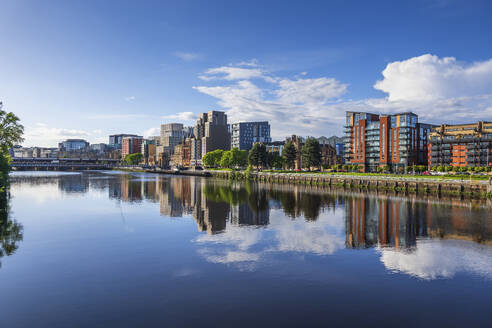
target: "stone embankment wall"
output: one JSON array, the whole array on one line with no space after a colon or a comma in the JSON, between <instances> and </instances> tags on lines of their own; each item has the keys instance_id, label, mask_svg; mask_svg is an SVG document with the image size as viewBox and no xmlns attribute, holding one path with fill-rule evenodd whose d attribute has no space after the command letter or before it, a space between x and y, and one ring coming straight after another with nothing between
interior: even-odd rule
<instances>
[{"instance_id":1,"label":"stone embankment wall","mask_svg":"<svg viewBox=\"0 0 492 328\"><path fill-rule=\"evenodd\" d=\"M248 177L244 172L226 171L210 171L211 176L228 179L248 179L261 182L267 182L285 184L299 184L323 186L337 187L348 189L390 190L408 193L425 194L436 194L453 195L459 197L465 196L469 197L486 198L492 198L492 186L489 181L452 180L444 179L434 179L403 177L363 176L311 174L251 172Z\"/></svg>"}]
</instances>

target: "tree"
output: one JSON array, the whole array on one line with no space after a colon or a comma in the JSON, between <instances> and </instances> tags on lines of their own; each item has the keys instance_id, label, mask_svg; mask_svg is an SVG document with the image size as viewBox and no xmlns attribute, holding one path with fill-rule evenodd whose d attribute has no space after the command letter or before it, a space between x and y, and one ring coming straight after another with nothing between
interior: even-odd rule
<instances>
[{"instance_id":1,"label":"tree","mask_svg":"<svg viewBox=\"0 0 492 328\"><path fill-rule=\"evenodd\" d=\"M266 146L263 144L259 143L255 143L252 148L249 152L248 159L250 165L254 166L258 169L259 166L266 166L267 162L267 155Z\"/></svg>"},{"instance_id":2,"label":"tree","mask_svg":"<svg viewBox=\"0 0 492 328\"><path fill-rule=\"evenodd\" d=\"M19 123L20 119L16 115L11 112L2 111L3 105L0 101L0 150L6 154L8 153L8 149L12 147L17 144L21 143L24 139L22 138L24 127Z\"/></svg>"},{"instance_id":3,"label":"tree","mask_svg":"<svg viewBox=\"0 0 492 328\"><path fill-rule=\"evenodd\" d=\"M230 150L228 151L224 151L219 161L218 160L218 165L223 168L228 168L232 166L232 154Z\"/></svg>"},{"instance_id":4,"label":"tree","mask_svg":"<svg viewBox=\"0 0 492 328\"><path fill-rule=\"evenodd\" d=\"M231 165L235 167L243 167L247 166L248 162L248 152L245 150L239 150L238 148L234 148L229 151L231 155Z\"/></svg>"},{"instance_id":5,"label":"tree","mask_svg":"<svg viewBox=\"0 0 492 328\"><path fill-rule=\"evenodd\" d=\"M302 153L301 151L303 166L309 169L312 167L319 167L321 163L321 148L318 140L314 138L308 138L302 148Z\"/></svg>"},{"instance_id":6,"label":"tree","mask_svg":"<svg viewBox=\"0 0 492 328\"><path fill-rule=\"evenodd\" d=\"M217 167L220 165L220 161L225 150L219 149L212 151L205 154L202 159L203 164L207 167Z\"/></svg>"},{"instance_id":7,"label":"tree","mask_svg":"<svg viewBox=\"0 0 492 328\"><path fill-rule=\"evenodd\" d=\"M288 169L292 169L295 167L295 163L297 156L297 152L296 148L292 142L291 141L287 141L283 148L282 155L283 158L285 163L286 164Z\"/></svg>"},{"instance_id":8,"label":"tree","mask_svg":"<svg viewBox=\"0 0 492 328\"><path fill-rule=\"evenodd\" d=\"M268 166L272 168L282 168L284 163L284 158L281 156L276 152L271 152L273 153L268 153Z\"/></svg>"},{"instance_id":9,"label":"tree","mask_svg":"<svg viewBox=\"0 0 492 328\"><path fill-rule=\"evenodd\" d=\"M11 112L4 111L2 102L0 102L0 192L4 194L7 190L9 177L8 174L10 170L9 164L11 159L8 150L16 144L21 143L23 140L22 136L24 130L23 126L19 122L19 118Z\"/></svg>"},{"instance_id":10,"label":"tree","mask_svg":"<svg viewBox=\"0 0 492 328\"><path fill-rule=\"evenodd\" d=\"M132 153L134 154L129 154L125 156L124 161L129 165L136 165L140 163L143 159L143 154L139 153Z\"/></svg>"}]
</instances>

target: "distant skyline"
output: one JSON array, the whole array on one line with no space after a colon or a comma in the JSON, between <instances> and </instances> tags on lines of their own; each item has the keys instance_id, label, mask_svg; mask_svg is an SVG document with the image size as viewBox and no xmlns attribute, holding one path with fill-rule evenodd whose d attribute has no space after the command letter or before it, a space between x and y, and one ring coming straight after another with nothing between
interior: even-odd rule
<instances>
[{"instance_id":1,"label":"distant skyline","mask_svg":"<svg viewBox=\"0 0 492 328\"><path fill-rule=\"evenodd\" d=\"M6 110L16 113L25 127L25 146L55 146L64 138L82 138L94 143L107 142L109 134L130 133L147 136L159 134L159 124L176 122L193 125L198 114L212 110L226 110L229 122L269 120L274 141L292 134L320 136L342 135L346 110L385 113L412 111L418 114L420 121L431 123L453 123L492 119L492 1L419 0L409 1L206 1L47 1L5 0L0 3L0 98Z\"/></svg>"}]
</instances>

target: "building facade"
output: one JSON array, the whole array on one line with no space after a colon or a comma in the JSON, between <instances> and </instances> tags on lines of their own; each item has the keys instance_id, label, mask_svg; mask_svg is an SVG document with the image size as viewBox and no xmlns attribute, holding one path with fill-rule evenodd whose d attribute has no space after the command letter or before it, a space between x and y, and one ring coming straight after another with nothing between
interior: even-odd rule
<instances>
[{"instance_id":1,"label":"building facade","mask_svg":"<svg viewBox=\"0 0 492 328\"><path fill-rule=\"evenodd\" d=\"M388 115L380 115L363 112L346 112L345 139L344 155L346 164L356 164L362 166L365 172L376 172L378 167L387 166L394 172L400 172L410 165L428 165L428 143L430 130L433 126L429 124L419 123L417 115L410 112Z\"/></svg>"},{"instance_id":2,"label":"building facade","mask_svg":"<svg viewBox=\"0 0 492 328\"><path fill-rule=\"evenodd\" d=\"M122 142L123 138L128 137L138 137L137 135L133 134L117 134L113 135L110 135L109 138L109 146L114 149L122 149Z\"/></svg>"},{"instance_id":3,"label":"building facade","mask_svg":"<svg viewBox=\"0 0 492 328\"><path fill-rule=\"evenodd\" d=\"M161 127L160 141L160 145L164 146L166 151L171 155L174 153L174 149L176 145L180 144L186 137L189 137L190 129L186 127L186 128L180 123L170 123L166 124L162 124Z\"/></svg>"},{"instance_id":4,"label":"building facade","mask_svg":"<svg viewBox=\"0 0 492 328\"><path fill-rule=\"evenodd\" d=\"M483 121L472 124L448 125L442 125L431 130L428 151L428 167L444 165L455 166L470 166L474 167L481 166L492 166L492 122L481 122Z\"/></svg>"},{"instance_id":5,"label":"building facade","mask_svg":"<svg viewBox=\"0 0 492 328\"><path fill-rule=\"evenodd\" d=\"M124 137L122 140L122 159L125 159L126 156L130 154L136 153L140 153L143 141L143 137L139 136L133 136L129 137Z\"/></svg>"},{"instance_id":6,"label":"building facade","mask_svg":"<svg viewBox=\"0 0 492 328\"><path fill-rule=\"evenodd\" d=\"M188 138L178 145L175 146L175 150L173 155L171 155L170 160L170 165L174 167L190 167L191 163L191 140L192 139Z\"/></svg>"},{"instance_id":7,"label":"building facade","mask_svg":"<svg viewBox=\"0 0 492 328\"><path fill-rule=\"evenodd\" d=\"M84 151L89 149L89 144L90 143L85 140L81 139L68 139L58 144L60 145L58 146L59 150L62 151L68 152L75 151Z\"/></svg>"},{"instance_id":8,"label":"building facade","mask_svg":"<svg viewBox=\"0 0 492 328\"><path fill-rule=\"evenodd\" d=\"M281 156L285 143L285 141L272 141L274 142L265 143L266 148L267 152L272 153L276 153Z\"/></svg>"},{"instance_id":9,"label":"building facade","mask_svg":"<svg viewBox=\"0 0 492 328\"><path fill-rule=\"evenodd\" d=\"M141 148L141 152L143 156L144 164L154 166L156 161L156 147L155 140L145 139L142 141Z\"/></svg>"},{"instance_id":10,"label":"building facade","mask_svg":"<svg viewBox=\"0 0 492 328\"><path fill-rule=\"evenodd\" d=\"M329 166L340 163L341 159L337 158L336 151L335 147L334 147L329 144L325 143L320 143L321 159L321 166ZM294 169L299 170L304 167L302 159L302 149L305 143L306 138L294 135L290 136L292 137L286 139L286 142L291 142L296 149L296 159Z\"/></svg>"},{"instance_id":11,"label":"building facade","mask_svg":"<svg viewBox=\"0 0 492 328\"><path fill-rule=\"evenodd\" d=\"M268 122L264 121L265 122L245 122L235 123L231 125L231 148L237 148L241 150L250 150L254 143L258 142L265 143L271 143L270 130L270 126Z\"/></svg>"},{"instance_id":12,"label":"building facade","mask_svg":"<svg viewBox=\"0 0 492 328\"><path fill-rule=\"evenodd\" d=\"M207 113L202 113L193 129L193 137L190 141L191 151L191 165L201 165L202 156L209 152L217 149L230 150L230 137L229 128L227 122L227 116L224 112L218 111L210 111Z\"/></svg>"}]
</instances>

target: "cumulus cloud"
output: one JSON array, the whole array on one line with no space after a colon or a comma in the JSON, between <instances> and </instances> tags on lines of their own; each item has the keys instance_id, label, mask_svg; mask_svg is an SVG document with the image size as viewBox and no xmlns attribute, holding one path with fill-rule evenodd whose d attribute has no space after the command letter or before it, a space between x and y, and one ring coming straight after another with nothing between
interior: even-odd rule
<instances>
[{"instance_id":1,"label":"cumulus cloud","mask_svg":"<svg viewBox=\"0 0 492 328\"><path fill-rule=\"evenodd\" d=\"M188 112L182 112L170 115L162 116L161 117L161 118L166 120L185 121L193 121L197 119L198 117L198 115L192 112Z\"/></svg>"},{"instance_id":2,"label":"cumulus cloud","mask_svg":"<svg viewBox=\"0 0 492 328\"><path fill-rule=\"evenodd\" d=\"M52 127L50 127L43 123L37 123L33 126L26 126L24 136L25 140L23 144L27 146L56 147L58 143L66 139L73 138L89 139L95 141L106 140L100 130L90 131Z\"/></svg>"},{"instance_id":3,"label":"cumulus cloud","mask_svg":"<svg viewBox=\"0 0 492 328\"><path fill-rule=\"evenodd\" d=\"M492 59L487 61L468 64L459 62L453 57L448 57L440 58L434 55L428 54L411 58L406 60L389 63L383 71L383 80L378 81L374 86L377 89L387 93L389 101L413 101L417 102L478 95L489 93L492 88Z\"/></svg>"},{"instance_id":4,"label":"cumulus cloud","mask_svg":"<svg viewBox=\"0 0 492 328\"><path fill-rule=\"evenodd\" d=\"M187 52L175 52L174 55L180 59L187 62L196 60L201 58L201 55L197 53Z\"/></svg>"},{"instance_id":5,"label":"cumulus cloud","mask_svg":"<svg viewBox=\"0 0 492 328\"><path fill-rule=\"evenodd\" d=\"M153 136L157 136L160 135L160 128L157 128L153 127L148 129L143 132L143 136L146 138Z\"/></svg>"},{"instance_id":6,"label":"cumulus cloud","mask_svg":"<svg viewBox=\"0 0 492 328\"><path fill-rule=\"evenodd\" d=\"M294 78L277 76L267 73L256 61L249 66L232 65L209 69L201 76L204 80L217 82L211 86L195 86L194 89L217 99L217 103L227 111L230 122L253 120L269 120L272 126L272 137L281 139L291 134L310 135L322 135L343 134L342 128L345 117L345 111L366 111L387 114L406 111L412 111L419 115L419 121L437 124L443 123L443 117L450 123L477 120L492 120L492 60L467 64L458 61L452 57L441 58L427 54L400 61L389 63L382 73L383 79L375 83L374 88L387 93L387 97L353 100L345 98L349 94L348 84L333 77L305 78L305 71L293 76Z\"/></svg>"}]
</instances>

